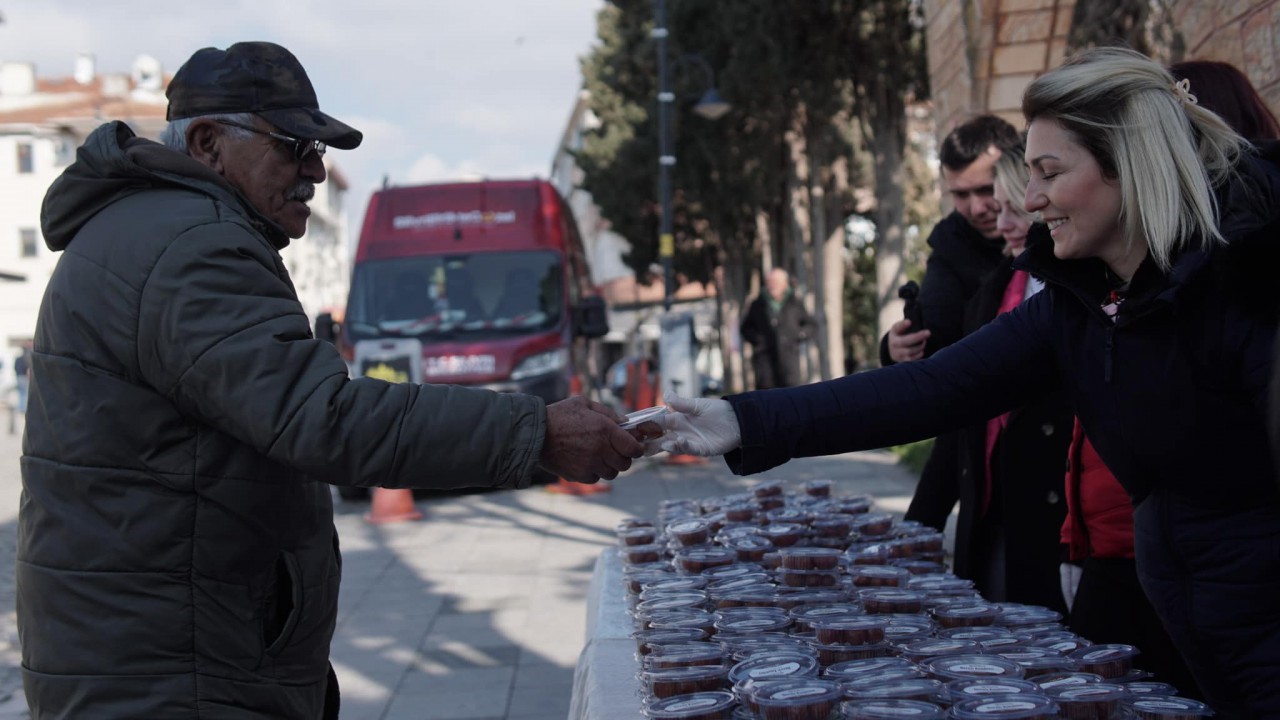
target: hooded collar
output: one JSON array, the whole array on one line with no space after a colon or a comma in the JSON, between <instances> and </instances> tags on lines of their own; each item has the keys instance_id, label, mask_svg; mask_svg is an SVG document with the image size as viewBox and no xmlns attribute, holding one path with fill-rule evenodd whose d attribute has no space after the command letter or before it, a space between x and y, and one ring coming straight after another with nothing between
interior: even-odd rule
<instances>
[{"instance_id":1,"label":"hooded collar","mask_svg":"<svg viewBox=\"0 0 1280 720\"><path fill-rule=\"evenodd\" d=\"M124 122L115 121L96 128L77 151L76 159L51 186L44 199L41 214L42 231L47 245L53 252L65 249L87 221L107 206L135 192L166 187L193 190L207 195L234 208L277 249L285 248L290 240L281 227L257 212L239 192L209 167L183 154L152 141L137 137Z\"/></svg>"}]
</instances>

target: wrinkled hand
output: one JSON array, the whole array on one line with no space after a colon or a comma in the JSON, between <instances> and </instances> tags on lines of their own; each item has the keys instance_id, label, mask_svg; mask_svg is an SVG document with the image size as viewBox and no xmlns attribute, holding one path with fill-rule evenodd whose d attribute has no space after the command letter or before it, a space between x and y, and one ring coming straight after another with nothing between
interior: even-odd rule
<instances>
[{"instance_id":1,"label":"wrinkled hand","mask_svg":"<svg viewBox=\"0 0 1280 720\"><path fill-rule=\"evenodd\" d=\"M907 332L912 324L910 320L903 319L893 324L890 328L888 334L888 351L891 358L896 362L907 362L921 359L924 355L926 341L932 333L927 329L914 332Z\"/></svg>"},{"instance_id":2,"label":"wrinkled hand","mask_svg":"<svg viewBox=\"0 0 1280 720\"><path fill-rule=\"evenodd\" d=\"M667 432L658 442L661 449L672 453L705 456L721 455L737 448L741 442L740 429L736 415L731 405L725 400L685 398L668 394L664 399L670 411L657 420Z\"/></svg>"},{"instance_id":3,"label":"wrinkled hand","mask_svg":"<svg viewBox=\"0 0 1280 720\"><path fill-rule=\"evenodd\" d=\"M633 434L618 427L618 423L623 419L604 405L576 396L547 406L547 427L540 460L541 468L570 481L592 484L602 478L611 480L631 466L633 458L642 456L645 447Z\"/></svg>"}]
</instances>

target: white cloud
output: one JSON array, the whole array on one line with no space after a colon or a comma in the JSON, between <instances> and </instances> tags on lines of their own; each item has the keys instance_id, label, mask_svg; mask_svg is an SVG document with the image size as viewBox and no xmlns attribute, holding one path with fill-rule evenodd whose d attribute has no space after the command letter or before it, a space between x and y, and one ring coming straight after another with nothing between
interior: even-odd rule
<instances>
[{"instance_id":1,"label":"white cloud","mask_svg":"<svg viewBox=\"0 0 1280 720\"><path fill-rule=\"evenodd\" d=\"M485 176L475 161L465 160L456 165L452 165L434 154L427 154L420 157L409 167L405 179L405 184L421 184L457 180L482 180Z\"/></svg>"},{"instance_id":2,"label":"white cloud","mask_svg":"<svg viewBox=\"0 0 1280 720\"><path fill-rule=\"evenodd\" d=\"M154 55L170 74L198 47L225 47L240 40L271 40L290 48L307 68L323 109L366 133L361 148L333 155L352 185L350 215L356 232L368 193L387 176L396 183L455 179L450 174L496 177L545 176L581 82L578 62L595 41L595 17L605 0L488 0L407 2L403 0L315 0L301 5L294 0L229 0L217 3L156 4L151 0L41 0L6 4L0 31L0 60L35 62L42 77L71 75L77 53L94 53L100 72L126 72L138 54Z\"/></svg>"},{"instance_id":3,"label":"white cloud","mask_svg":"<svg viewBox=\"0 0 1280 720\"><path fill-rule=\"evenodd\" d=\"M493 106L471 106L460 108L453 113L452 122L457 127L486 132L502 133L512 131L520 124L513 108L501 108Z\"/></svg>"}]
</instances>

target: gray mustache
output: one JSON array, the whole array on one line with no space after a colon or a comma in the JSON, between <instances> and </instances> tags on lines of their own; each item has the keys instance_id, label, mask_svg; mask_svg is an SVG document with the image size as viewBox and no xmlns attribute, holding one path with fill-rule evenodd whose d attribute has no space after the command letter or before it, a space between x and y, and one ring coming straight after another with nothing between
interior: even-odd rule
<instances>
[{"instance_id":1,"label":"gray mustache","mask_svg":"<svg viewBox=\"0 0 1280 720\"><path fill-rule=\"evenodd\" d=\"M311 183L303 182L290 189L286 195L286 200L308 202L315 196L315 185Z\"/></svg>"}]
</instances>

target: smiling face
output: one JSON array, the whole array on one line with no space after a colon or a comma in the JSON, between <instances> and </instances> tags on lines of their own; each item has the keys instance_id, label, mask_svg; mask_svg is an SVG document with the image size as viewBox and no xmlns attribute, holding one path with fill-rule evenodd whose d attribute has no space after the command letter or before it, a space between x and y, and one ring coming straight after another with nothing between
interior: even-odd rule
<instances>
[{"instance_id":1,"label":"smiling face","mask_svg":"<svg viewBox=\"0 0 1280 720\"><path fill-rule=\"evenodd\" d=\"M1117 274L1128 280L1147 251L1145 242L1134 242L1127 250L1120 217L1122 191L1117 180L1106 177L1095 157L1053 118L1036 118L1028 128L1026 154L1030 175L1024 206L1027 211L1041 213L1053 239L1055 256L1062 259L1100 258Z\"/></svg>"},{"instance_id":2,"label":"smiling face","mask_svg":"<svg viewBox=\"0 0 1280 720\"><path fill-rule=\"evenodd\" d=\"M314 195L315 185L325 181L326 173L321 157L313 152L301 161L294 158L291 148L281 141L262 134L252 134L248 137L236 137L233 128L220 126L222 133L219 141L220 163L216 169L264 216L279 225L290 238L299 238L305 233L310 211L306 204ZM260 118L255 118L255 128L265 132L280 132Z\"/></svg>"},{"instance_id":3,"label":"smiling face","mask_svg":"<svg viewBox=\"0 0 1280 720\"><path fill-rule=\"evenodd\" d=\"M1016 257L1025 249L1028 231L1033 219L1021 209L1023 198L1010 198L1006 192L1003 183L998 182L995 186L994 197L1000 208L997 218L997 229L1006 242L1006 253Z\"/></svg>"},{"instance_id":4,"label":"smiling face","mask_svg":"<svg viewBox=\"0 0 1280 720\"><path fill-rule=\"evenodd\" d=\"M950 196L957 211L973 227L985 237L993 239L999 238L1000 234L996 227L996 220L999 209L994 197L995 164L1001 154L998 148L993 145L962 170L953 170L943 165L942 173Z\"/></svg>"}]
</instances>

